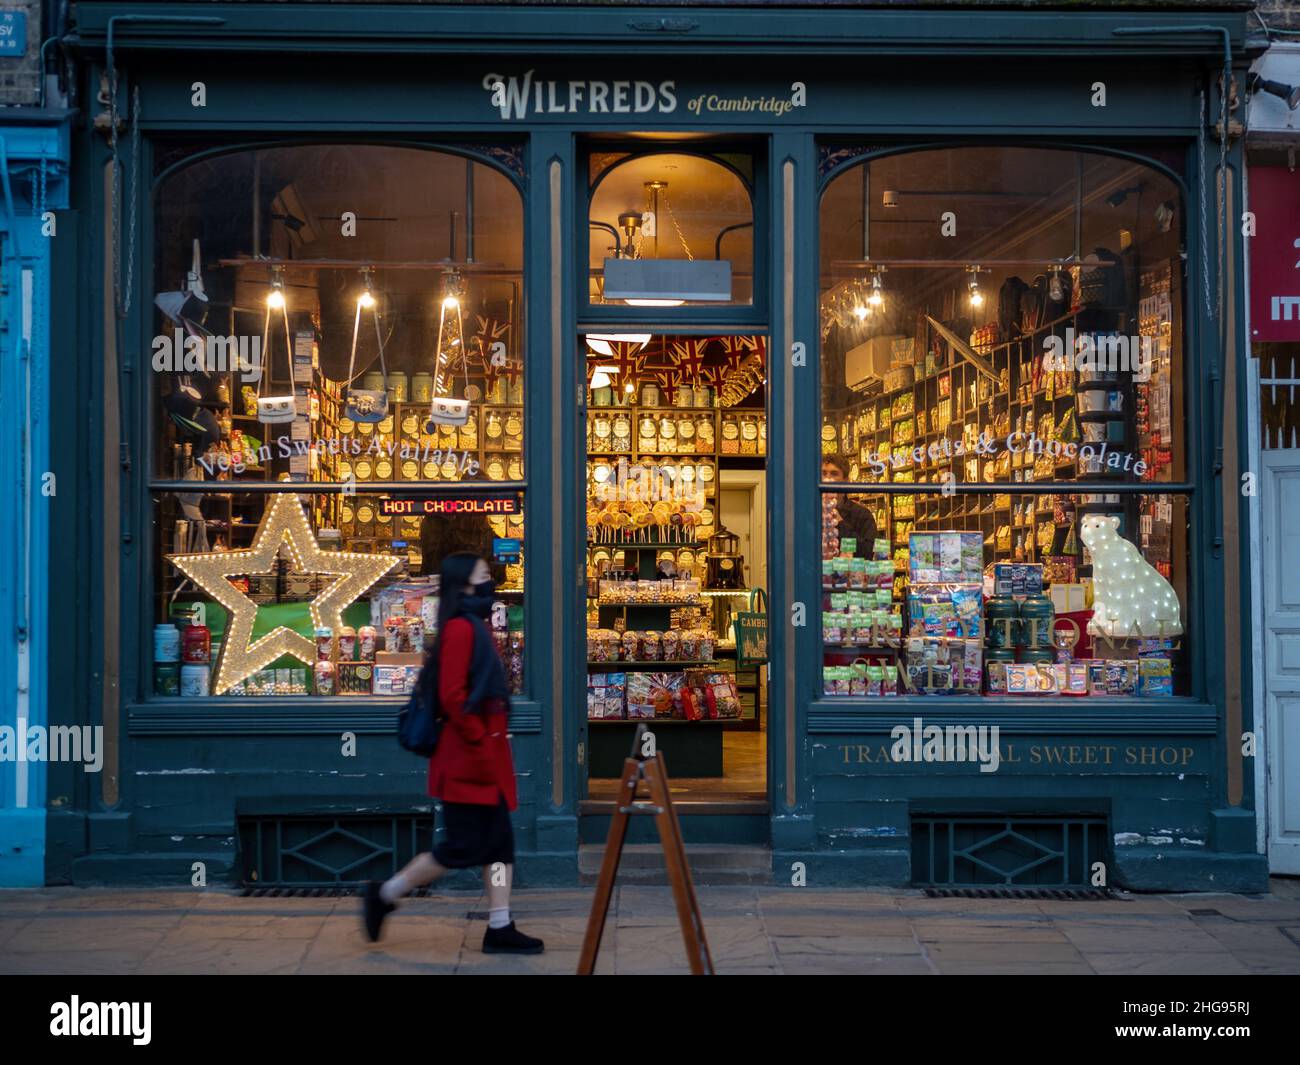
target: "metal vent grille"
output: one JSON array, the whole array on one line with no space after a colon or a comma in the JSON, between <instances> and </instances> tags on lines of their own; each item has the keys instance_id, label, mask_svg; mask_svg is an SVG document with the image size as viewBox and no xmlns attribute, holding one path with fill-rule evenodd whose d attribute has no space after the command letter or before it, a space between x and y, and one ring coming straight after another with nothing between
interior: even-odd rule
<instances>
[{"instance_id":1,"label":"metal vent grille","mask_svg":"<svg viewBox=\"0 0 1300 1065\"><path fill-rule=\"evenodd\" d=\"M327 888L322 887L314 888L285 888L244 886L239 897L272 898L359 897L362 892L360 887ZM409 893L409 897L429 897L432 893L428 887L420 887Z\"/></svg>"},{"instance_id":2,"label":"metal vent grille","mask_svg":"<svg viewBox=\"0 0 1300 1065\"><path fill-rule=\"evenodd\" d=\"M1101 817L1031 817L919 816L912 819L912 861L914 885L935 887L1084 888L1092 890L1093 863L1106 861L1106 823Z\"/></svg>"},{"instance_id":3,"label":"metal vent grille","mask_svg":"<svg viewBox=\"0 0 1300 1065\"><path fill-rule=\"evenodd\" d=\"M1032 900L1037 899L1068 901L1098 901L1120 899L1124 897L1109 889L1082 889L1060 888L1053 889L1009 888L925 888L924 894L931 898L1012 899Z\"/></svg>"},{"instance_id":4,"label":"metal vent grille","mask_svg":"<svg viewBox=\"0 0 1300 1065\"><path fill-rule=\"evenodd\" d=\"M347 815L298 815L246 816L239 819L241 884L248 889L279 889L282 896L294 893L286 889L353 887L369 879L386 880L420 852L432 849L434 824L430 814L371 814Z\"/></svg>"}]
</instances>

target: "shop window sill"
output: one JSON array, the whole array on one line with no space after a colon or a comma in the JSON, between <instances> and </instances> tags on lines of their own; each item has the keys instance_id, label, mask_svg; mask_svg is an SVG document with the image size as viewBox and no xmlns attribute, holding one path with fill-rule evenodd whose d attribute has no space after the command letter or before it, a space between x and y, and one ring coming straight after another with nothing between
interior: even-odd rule
<instances>
[{"instance_id":1,"label":"shop window sill","mask_svg":"<svg viewBox=\"0 0 1300 1065\"><path fill-rule=\"evenodd\" d=\"M1218 732L1218 710L1214 705L1189 697L1099 697L899 696L895 698L830 698L813 700L807 707L807 731L811 734L888 734L895 726L920 716L927 725L998 725L1003 733L1101 735L1158 735L1163 734L1216 736Z\"/></svg>"},{"instance_id":2,"label":"shop window sill","mask_svg":"<svg viewBox=\"0 0 1300 1065\"><path fill-rule=\"evenodd\" d=\"M134 736L201 735L336 735L347 730L360 735L396 735L396 713L405 702L405 697L361 696L351 699L345 696L321 697L308 696L260 697L217 696L200 699L159 698L126 706L127 731ZM539 733L542 727L542 705L534 700L518 699L512 701L509 730L516 734Z\"/></svg>"}]
</instances>

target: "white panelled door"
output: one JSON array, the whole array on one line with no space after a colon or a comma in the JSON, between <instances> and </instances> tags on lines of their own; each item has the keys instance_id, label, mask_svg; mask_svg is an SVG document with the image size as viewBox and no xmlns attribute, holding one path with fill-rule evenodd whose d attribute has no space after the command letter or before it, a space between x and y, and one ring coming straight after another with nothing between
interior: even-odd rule
<instances>
[{"instance_id":1,"label":"white panelled door","mask_svg":"<svg viewBox=\"0 0 1300 1065\"><path fill-rule=\"evenodd\" d=\"M1265 704L1267 735L1269 818L1268 847L1270 871L1275 874L1300 874L1300 448L1262 450L1263 474L1260 489L1264 539L1263 565Z\"/></svg>"}]
</instances>

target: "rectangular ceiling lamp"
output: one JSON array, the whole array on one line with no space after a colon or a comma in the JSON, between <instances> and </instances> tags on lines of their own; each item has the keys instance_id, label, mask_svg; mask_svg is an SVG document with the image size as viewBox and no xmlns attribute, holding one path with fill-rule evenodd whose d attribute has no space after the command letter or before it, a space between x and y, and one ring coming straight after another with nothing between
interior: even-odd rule
<instances>
[{"instance_id":1,"label":"rectangular ceiling lamp","mask_svg":"<svg viewBox=\"0 0 1300 1065\"><path fill-rule=\"evenodd\" d=\"M727 260L630 259L606 259L604 265L604 296L606 300L646 300L680 302L693 301L729 302L732 298L731 263Z\"/></svg>"}]
</instances>

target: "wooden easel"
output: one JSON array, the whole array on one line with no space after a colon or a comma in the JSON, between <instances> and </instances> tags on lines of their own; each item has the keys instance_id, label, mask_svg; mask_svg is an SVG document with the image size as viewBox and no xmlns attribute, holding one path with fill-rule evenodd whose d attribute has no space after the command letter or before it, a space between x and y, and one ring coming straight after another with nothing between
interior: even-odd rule
<instances>
[{"instance_id":1,"label":"wooden easel","mask_svg":"<svg viewBox=\"0 0 1300 1065\"><path fill-rule=\"evenodd\" d=\"M577 975L593 975L623 848L625 843L631 815L651 815L655 817L692 975L714 975L714 970L692 881L677 816L672 804L663 757L659 752L648 758L639 758L646 727L640 724L635 733L632 756L625 760L594 900L581 952ZM648 801L639 801L638 790L643 780L649 789Z\"/></svg>"}]
</instances>

